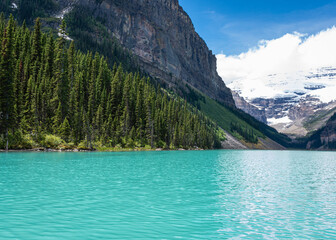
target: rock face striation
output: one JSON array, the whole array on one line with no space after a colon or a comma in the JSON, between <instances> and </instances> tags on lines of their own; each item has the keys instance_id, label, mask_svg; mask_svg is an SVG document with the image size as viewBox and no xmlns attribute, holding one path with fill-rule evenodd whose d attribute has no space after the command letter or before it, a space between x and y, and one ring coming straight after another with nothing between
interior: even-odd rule
<instances>
[{"instance_id":1,"label":"rock face striation","mask_svg":"<svg viewBox=\"0 0 336 240\"><path fill-rule=\"evenodd\" d=\"M249 103L242 97L240 97L238 93L234 91L232 91L233 98L235 102L236 107L242 110L255 118L261 122L267 124L267 120L266 113L264 109L260 109L253 105Z\"/></svg>"},{"instance_id":2,"label":"rock face striation","mask_svg":"<svg viewBox=\"0 0 336 240\"><path fill-rule=\"evenodd\" d=\"M206 44L196 32L191 20L187 14L179 4L178 0L86 0L77 1L73 0L56 0L61 6L65 8L72 4L75 4L89 8L93 15L98 18L102 19L111 36L116 37L124 47L131 50L139 58L140 66L144 71L168 84L170 87L190 85L214 99L227 105L234 106L234 101L230 89L227 88L222 80L219 76L216 69L216 58L208 48Z\"/></svg>"}]
</instances>

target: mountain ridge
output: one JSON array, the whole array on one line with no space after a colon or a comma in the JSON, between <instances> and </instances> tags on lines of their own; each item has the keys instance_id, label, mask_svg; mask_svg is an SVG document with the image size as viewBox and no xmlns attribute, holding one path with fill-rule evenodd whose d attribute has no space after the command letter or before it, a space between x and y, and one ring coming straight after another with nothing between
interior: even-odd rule
<instances>
[{"instance_id":1,"label":"mountain ridge","mask_svg":"<svg viewBox=\"0 0 336 240\"><path fill-rule=\"evenodd\" d=\"M310 137L309 138L307 142L306 149L311 149L316 150L314 149L321 150L336 150L336 112L327 122L325 126L321 128L317 131Z\"/></svg>"},{"instance_id":2,"label":"mountain ridge","mask_svg":"<svg viewBox=\"0 0 336 240\"><path fill-rule=\"evenodd\" d=\"M212 98L221 102L224 104L234 106L234 103L231 92L225 85L219 76L216 69L216 58L208 48L205 42L196 32L190 18L176 0L146 1L134 1L109 0L101 1L86 0L75 3L74 7L88 8L92 14L100 19L108 29L110 36L118 39L122 45L128 49L139 58L139 63L142 68L153 76L162 80L171 87L178 85L188 84L205 93ZM55 0L61 4L68 3L64 7L68 6L69 1ZM99 38L99 34L95 37Z\"/></svg>"},{"instance_id":3,"label":"mountain ridge","mask_svg":"<svg viewBox=\"0 0 336 240\"><path fill-rule=\"evenodd\" d=\"M79 6L74 3L78 1L70 1L58 0L59 5L54 11L43 14L45 26L54 29L63 17L68 24L69 36L75 40L77 45L84 46L82 50L92 52L97 51L107 56L107 60L111 60L110 56L115 57L115 49L119 48L114 42L114 37L118 43L117 33L124 33L124 44L120 41L125 50L129 49L134 55L134 49L126 44L140 44L139 50L143 49L150 53L154 49L146 49L146 46L151 47L153 40L157 45L163 44L164 48L158 48L158 53L154 51L155 55L143 55L147 57L151 57L157 60L163 58L164 62L169 62L171 57L179 60L175 63L186 69L174 74L165 69L161 69L154 64L144 61L140 62L141 68L151 76L165 88L167 92L173 90L208 116L219 125L223 127L241 141L250 141L255 142L257 138L270 138L288 146L289 139L249 116L241 113L235 107L231 92L225 85L218 75L216 69L216 60L204 42L195 31L190 19L181 7L177 6L178 1L160 1L153 3L149 1L139 1L139 4L146 4L152 7L156 4L162 4L161 8L155 9L155 11L179 11L189 27L187 30L170 19L166 21L167 25L172 27L167 30L176 30L182 37L170 40L162 38L164 29L150 21L151 25L143 28L130 29L126 27L137 23L137 19L146 16L134 5L128 6L135 1L93 1L89 0L81 1ZM114 18L117 30L105 26L110 26L104 15L112 9L118 14L125 14L122 9L129 6L132 11L127 11L126 18L120 17ZM120 48L121 57L119 63L134 66L128 55L124 56ZM181 52L179 48L172 44L170 49L175 49L171 56L167 47L167 43L181 44L180 49L188 49ZM152 28L159 28L154 33L162 33L159 38L147 39L152 32ZM189 76L189 82L177 77L177 74ZM189 54L190 59L179 56L175 52ZM193 48L194 41L201 40L196 44L199 48ZM194 68L198 71L186 71ZM220 89L214 93L212 89ZM204 100L207 96L212 100ZM149 15L153 13L147 9ZM189 38L183 39L186 34ZM215 88L217 83L220 88ZM149 28L151 31L143 31ZM141 37L144 33L145 35L143 39ZM140 39L135 37L139 35ZM158 61L157 65L162 63Z\"/></svg>"},{"instance_id":4,"label":"mountain ridge","mask_svg":"<svg viewBox=\"0 0 336 240\"><path fill-rule=\"evenodd\" d=\"M239 93L245 101L257 107L265 112L268 124L283 133L291 135L293 137L303 137L312 132L317 130L325 124L328 118L322 116L328 113L329 118L332 114L331 110L335 108L335 102L336 98L333 93L336 86L335 82L336 68L332 67L324 67L322 68L312 69L293 72L274 74L254 79L246 79L238 80L229 84L231 88ZM312 121L320 116L321 124L311 124ZM249 113L256 117L256 113ZM247 112L248 109L242 109Z\"/></svg>"}]
</instances>

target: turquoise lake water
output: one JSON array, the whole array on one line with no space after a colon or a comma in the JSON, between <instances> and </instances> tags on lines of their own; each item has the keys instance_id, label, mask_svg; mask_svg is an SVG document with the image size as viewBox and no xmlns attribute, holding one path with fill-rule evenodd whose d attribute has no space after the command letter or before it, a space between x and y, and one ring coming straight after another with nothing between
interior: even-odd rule
<instances>
[{"instance_id":1,"label":"turquoise lake water","mask_svg":"<svg viewBox=\"0 0 336 240\"><path fill-rule=\"evenodd\" d=\"M273 151L220 151L143 152L121 153L0 153L0 239L172 239L176 238L189 239L282 239L286 238L305 239L336 239L336 153L329 152Z\"/></svg>"}]
</instances>

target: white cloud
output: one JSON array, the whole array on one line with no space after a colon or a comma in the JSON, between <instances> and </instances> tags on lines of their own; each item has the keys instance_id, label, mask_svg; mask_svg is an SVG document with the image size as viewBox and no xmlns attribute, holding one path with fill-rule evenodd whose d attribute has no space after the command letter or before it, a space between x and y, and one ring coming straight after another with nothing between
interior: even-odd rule
<instances>
[{"instance_id":1,"label":"white cloud","mask_svg":"<svg viewBox=\"0 0 336 240\"><path fill-rule=\"evenodd\" d=\"M243 96L250 98L262 96L269 97L287 92L288 88L292 90L295 88L302 91L304 83L300 82L296 83L295 78L300 71L307 73L312 69L317 69L323 67L336 66L336 26L314 35L308 36L298 33L287 34L277 39L260 41L257 47L237 56L227 56L223 54L217 55L217 69L219 74L228 86L241 91ZM291 83L278 83L290 77ZM287 74L282 79L277 76L282 74ZM276 73L277 77L269 76ZM281 87L283 85L287 86Z\"/></svg>"}]
</instances>

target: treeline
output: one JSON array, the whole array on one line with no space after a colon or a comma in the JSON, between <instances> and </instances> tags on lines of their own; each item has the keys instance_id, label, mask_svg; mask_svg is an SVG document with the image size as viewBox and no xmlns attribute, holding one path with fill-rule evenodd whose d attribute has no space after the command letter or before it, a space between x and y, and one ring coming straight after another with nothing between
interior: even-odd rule
<instances>
[{"instance_id":1,"label":"treeline","mask_svg":"<svg viewBox=\"0 0 336 240\"><path fill-rule=\"evenodd\" d=\"M84 145L89 148L99 146L132 148L136 147L191 148L197 147L205 149L219 147L222 133L214 123L205 117L197 110L175 96L170 96L158 87L154 86L149 80L137 74L124 71L121 65L110 68L105 58L97 54L89 53L85 54L75 49L74 42L68 43L65 39L65 22L61 25L59 38L55 39L51 33L42 33L39 18L32 32L24 25L18 26L12 16L6 22L2 14L0 21L1 58L0 63L0 148L10 147L15 148L22 146L20 142L28 135L37 142L44 142L49 133L63 138L64 142L76 145Z\"/></svg>"},{"instance_id":2,"label":"treeline","mask_svg":"<svg viewBox=\"0 0 336 240\"><path fill-rule=\"evenodd\" d=\"M258 143L258 139L253 130L254 129L248 129L246 126L245 128L239 124L237 123L231 122L230 127L231 132L236 132L241 136L248 142L255 143L255 144Z\"/></svg>"}]
</instances>

